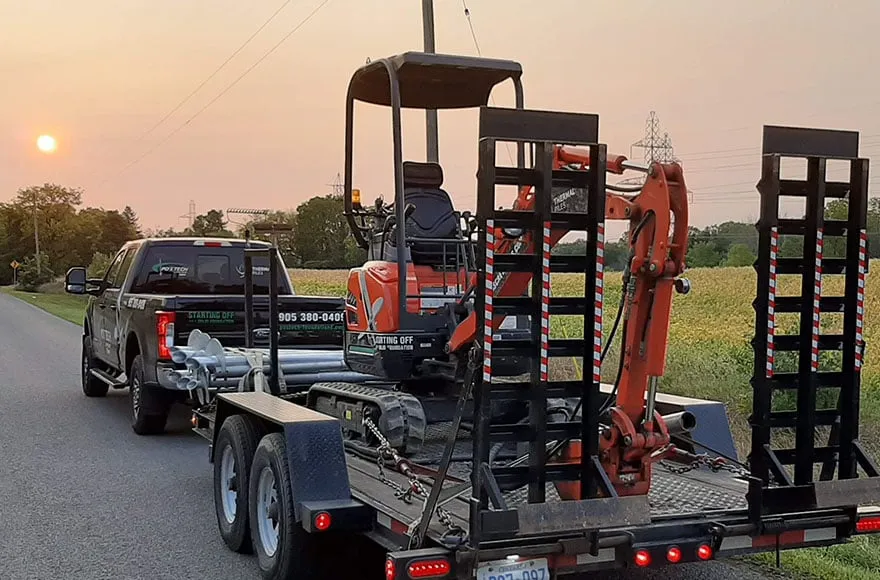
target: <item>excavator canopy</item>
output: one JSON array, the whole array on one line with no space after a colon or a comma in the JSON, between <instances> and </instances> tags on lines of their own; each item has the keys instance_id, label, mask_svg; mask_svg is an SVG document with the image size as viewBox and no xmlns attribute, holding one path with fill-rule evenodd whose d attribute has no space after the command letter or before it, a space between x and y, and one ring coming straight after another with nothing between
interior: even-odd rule
<instances>
[{"instance_id":1,"label":"excavator canopy","mask_svg":"<svg viewBox=\"0 0 880 580\"><path fill-rule=\"evenodd\" d=\"M488 103L490 92L498 84L510 78L519 87L522 71L521 65L515 61L454 55L408 52L370 62L356 71L350 80L349 93L350 99L385 106L393 106L393 86L396 82L399 91L400 107L416 109L455 109L480 107Z\"/></svg>"}]
</instances>

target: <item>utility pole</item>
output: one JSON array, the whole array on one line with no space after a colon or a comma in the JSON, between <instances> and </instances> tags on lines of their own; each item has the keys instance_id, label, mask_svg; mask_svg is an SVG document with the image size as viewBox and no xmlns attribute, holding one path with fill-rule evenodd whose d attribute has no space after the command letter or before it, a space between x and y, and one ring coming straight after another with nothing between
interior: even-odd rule
<instances>
[{"instance_id":1,"label":"utility pole","mask_svg":"<svg viewBox=\"0 0 880 580\"><path fill-rule=\"evenodd\" d=\"M426 144L427 162L439 163L438 124L437 110L426 110ZM424 52L432 54L435 53L433 0L422 0L422 12L424 43Z\"/></svg>"},{"instance_id":2,"label":"utility pole","mask_svg":"<svg viewBox=\"0 0 880 580\"><path fill-rule=\"evenodd\" d=\"M34 188L33 197L33 222L34 228L35 250L35 254L37 273L38 277L41 273L41 262L39 242L37 212L37 205L38 191Z\"/></svg>"}]
</instances>

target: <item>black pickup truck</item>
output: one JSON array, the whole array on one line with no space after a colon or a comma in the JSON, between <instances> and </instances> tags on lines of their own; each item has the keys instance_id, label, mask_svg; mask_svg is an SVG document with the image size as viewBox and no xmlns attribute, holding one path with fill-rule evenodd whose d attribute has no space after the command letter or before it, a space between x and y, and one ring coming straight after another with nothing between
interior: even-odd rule
<instances>
[{"instance_id":1,"label":"black pickup truck","mask_svg":"<svg viewBox=\"0 0 880 580\"><path fill-rule=\"evenodd\" d=\"M109 389L129 387L133 430L141 435L163 433L170 409L175 402L190 403L189 391L179 389L168 377L168 370L183 367L172 362L169 347L186 344L189 335L195 328L219 339L226 346L245 346L245 291L244 257L246 248L266 248L268 243L226 238L154 238L128 242L117 252L102 279L89 279L83 267L70 268L65 277L65 290L70 293L90 295L83 323L81 372L83 392L90 397L104 397ZM280 263L278 281L279 344L334 349L342 349L344 302L342 298L296 296L284 265ZM268 346L268 296L270 279L268 257L253 256L254 346Z\"/></svg>"}]
</instances>

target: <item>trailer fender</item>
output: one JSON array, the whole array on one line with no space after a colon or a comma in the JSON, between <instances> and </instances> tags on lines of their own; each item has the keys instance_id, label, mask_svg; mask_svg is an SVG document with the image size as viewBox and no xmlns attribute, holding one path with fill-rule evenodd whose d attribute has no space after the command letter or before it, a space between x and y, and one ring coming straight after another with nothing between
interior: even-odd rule
<instances>
[{"instance_id":1,"label":"trailer fender","mask_svg":"<svg viewBox=\"0 0 880 580\"><path fill-rule=\"evenodd\" d=\"M226 417L234 414L245 413L261 419L269 432L280 432L284 435L296 521L301 522L304 514L308 516L321 507L337 515L340 522L347 521L349 516L342 517L342 512L361 512L360 505L352 500L343 444L341 427L337 419L285 400L262 392L240 392L236 393L222 393L217 396L217 415L214 428L214 440ZM361 518L354 514L352 525L356 528Z\"/></svg>"}]
</instances>

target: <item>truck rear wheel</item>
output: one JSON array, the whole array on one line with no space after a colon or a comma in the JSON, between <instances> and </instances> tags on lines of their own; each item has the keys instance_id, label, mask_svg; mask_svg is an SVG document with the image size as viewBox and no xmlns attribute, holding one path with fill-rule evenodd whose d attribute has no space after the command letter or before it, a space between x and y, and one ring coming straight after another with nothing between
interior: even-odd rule
<instances>
[{"instance_id":1,"label":"truck rear wheel","mask_svg":"<svg viewBox=\"0 0 880 580\"><path fill-rule=\"evenodd\" d=\"M324 578L321 563L325 550L321 549L329 538L309 533L296 521L284 437L282 433L271 433L261 440L256 450L251 468L249 487L249 518L254 547L262 576L265 580L314 579Z\"/></svg>"},{"instance_id":2,"label":"truck rear wheel","mask_svg":"<svg viewBox=\"0 0 880 580\"><path fill-rule=\"evenodd\" d=\"M109 385L91 374L91 371L94 366L91 337L90 335L84 335L82 344L81 379L83 393L88 397L103 397L107 395L109 389Z\"/></svg>"},{"instance_id":3,"label":"truck rear wheel","mask_svg":"<svg viewBox=\"0 0 880 580\"><path fill-rule=\"evenodd\" d=\"M162 389L144 384L144 365L142 355L138 354L133 360L129 372L130 397L132 408L132 428L138 435L147 435L160 434L164 431L172 401L171 396Z\"/></svg>"},{"instance_id":4,"label":"truck rear wheel","mask_svg":"<svg viewBox=\"0 0 880 580\"><path fill-rule=\"evenodd\" d=\"M214 449L214 499L216 515L221 536L231 551L249 554L252 550L250 531L248 523L248 498L250 469L262 430L256 420L246 415L233 415L225 420L218 434Z\"/></svg>"}]
</instances>

